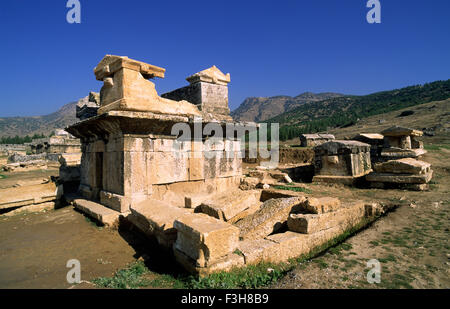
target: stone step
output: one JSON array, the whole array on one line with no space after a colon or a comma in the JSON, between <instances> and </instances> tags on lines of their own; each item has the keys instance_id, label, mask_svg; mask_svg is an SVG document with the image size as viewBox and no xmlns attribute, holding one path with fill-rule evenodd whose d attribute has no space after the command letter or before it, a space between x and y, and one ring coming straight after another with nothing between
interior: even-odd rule
<instances>
[{"instance_id":1,"label":"stone step","mask_svg":"<svg viewBox=\"0 0 450 309\"><path fill-rule=\"evenodd\" d=\"M119 218L121 214L116 211L106 207L98 203L84 199L76 199L72 201L74 207L82 212L98 221L106 226L112 227L118 223Z\"/></svg>"},{"instance_id":2,"label":"stone step","mask_svg":"<svg viewBox=\"0 0 450 309\"><path fill-rule=\"evenodd\" d=\"M147 236L154 237L157 239L158 243L166 247L170 248L176 240L177 232L173 225L174 225L175 220L194 211L190 209L177 207L156 199L148 199L130 207L131 214L127 216L128 220Z\"/></svg>"},{"instance_id":3,"label":"stone step","mask_svg":"<svg viewBox=\"0 0 450 309\"><path fill-rule=\"evenodd\" d=\"M218 219L221 220L233 223L258 210L262 203L259 201L260 195L260 190L245 191L239 190L235 190L233 191L224 193L216 196L205 201L199 206L195 210L196 213L203 213Z\"/></svg>"}]
</instances>

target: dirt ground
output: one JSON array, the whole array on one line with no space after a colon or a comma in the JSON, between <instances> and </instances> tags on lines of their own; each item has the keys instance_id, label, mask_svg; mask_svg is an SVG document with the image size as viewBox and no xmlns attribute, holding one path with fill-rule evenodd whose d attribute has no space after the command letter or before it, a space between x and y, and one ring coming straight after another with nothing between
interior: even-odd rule
<instances>
[{"instance_id":1,"label":"dirt ground","mask_svg":"<svg viewBox=\"0 0 450 309\"><path fill-rule=\"evenodd\" d=\"M69 270L66 266L67 261L71 259L79 259L81 266L81 280L88 280L101 276L110 276L117 268L122 268L139 257L134 248L127 240L127 236L118 232L98 227L71 207L40 213L19 215L0 219L0 288L67 288L71 286L65 278Z\"/></svg>"}]
</instances>

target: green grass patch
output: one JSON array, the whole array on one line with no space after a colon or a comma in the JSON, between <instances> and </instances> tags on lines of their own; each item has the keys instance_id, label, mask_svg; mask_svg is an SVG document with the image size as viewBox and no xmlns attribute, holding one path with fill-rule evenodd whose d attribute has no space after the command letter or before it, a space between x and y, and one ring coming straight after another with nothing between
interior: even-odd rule
<instances>
[{"instance_id":1,"label":"green grass patch","mask_svg":"<svg viewBox=\"0 0 450 309\"><path fill-rule=\"evenodd\" d=\"M0 179L8 178L7 177L7 176L0 174Z\"/></svg>"},{"instance_id":2,"label":"green grass patch","mask_svg":"<svg viewBox=\"0 0 450 309\"><path fill-rule=\"evenodd\" d=\"M151 285L150 282L142 278L144 274L148 273L148 269L143 262L138 261L132 264L126 268L119 270L115 273L113 277L102 277L94 279L93 283L100 287L108 288L123 289L132 289Z\"/></svg>"},{"instance_id":3,"label":"green grass patch","mask_svg":"<svg viewBox=\"0 0 450 309\"><path fill-rule=\"evenodd\" d=\"M307 188L299 187L288 186L282 185L277 185L279 186L274 186L275 189L286 190L297 192L303 192L309 194L313 193L311 192L313 191Z\"/></svg>"},{"instance_id":4,"label":"green grass patch","mask_svg":"<svg viewBox=\"0 0 450 309\"><path fill-rule=\"evenodd\" d=\"M440 151L442 149L450 149L450 144L428 144L424 145L425 150L430 151Z\"/></svg>"}]
</instances>

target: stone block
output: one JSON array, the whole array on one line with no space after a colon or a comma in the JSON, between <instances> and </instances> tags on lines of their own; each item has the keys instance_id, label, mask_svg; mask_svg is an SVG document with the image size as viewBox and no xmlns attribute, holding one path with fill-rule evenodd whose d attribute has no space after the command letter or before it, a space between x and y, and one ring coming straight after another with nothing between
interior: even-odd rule
<instances>
[{"instance_id":1,"label":"stone block","mask_svg":"<svg viewBox=\"0 0 450 309\"><path fill-rule=\"evenodd\" d=\"M75 199L73 202L75 208L79 209L79 210L98 221L107 226L112 226L117 225L120 214L119 212L113 210L103 206L100 204L90 201L82 199Z\"/></svg>"},{"instance_id":2,"label":"stone block","mask_svg":"<svg viewBox=\"0 0 450 309\"><path fill-rule=\"evenodd\" d=\"M173 226L178 230L177 239L175 243L174 248L180 251L195 261L197 266L202 267L206 266L206 263L212 263L232 252L236 249L239 238L239 229L234 226L204 214L189 214L177 219Z\"/></svg>"},{"instance_id":3,"label":"stone block","mask_svg":"<svg viewBox=\"0 0 450 309\"><path fill-rule=\"evenodd\" d=\"M340 208L341 204L338 198L327 197L317 198L311 197L307 197L305 202L304 205L304 209L309 212L313 214L320 214L329 212L334 211Z\"/></svg>"},{"instance_id":4,"label":"stone block","mask_svg":"<svg viewBox=\"0 0 450 309\"><path fill-rule=\"evenodd\" d=\"M365 213L365 208L364 203L357 203L338 209L335 211L318 214L290 214L288 221L288 227L290 231L307 234L311 234L343 224L349 225L354 225L364 217Z\"/></svg>"},{"instance_id":5,"label":"stone block","mask_svg":"<svg viewBox=\"0 0 450 309\"><path fill-rule=\"evenodd\" d=\"M171 247L175 241L177 236L177 231L174 227L174 222L179 218L190 213L187 209L175 207L161 201L153 199L148 199L144 201L133 205L130 208L132 216L128 219L137 226L147 235L156 237L156 238L160 244L166 247Z\"/></svg>"},{"instance_id":6,"label":"stone block","mask_svg":"<svg viewBox=\"0 0 450 309\"><path fill-rule=\"evenodd\" d=\"M290 213L298 211L299 209L306 200L304 196L299 196L299 197L271 199L264 202L260 209L251 215L244 218L235 224L240 230L240 236L242 240L248 240L260 238L263 238L275 232L285 225Z\"/></svg>"}]
</instances>

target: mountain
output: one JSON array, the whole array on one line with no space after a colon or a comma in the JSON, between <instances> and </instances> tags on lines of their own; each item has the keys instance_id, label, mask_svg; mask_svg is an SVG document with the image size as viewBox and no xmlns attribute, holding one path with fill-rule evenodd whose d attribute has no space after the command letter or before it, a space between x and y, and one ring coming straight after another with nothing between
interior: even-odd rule
<instances>
[{"instance_id":1,"label":"mountain","mask_svg":"<svg viewBox=\"0 0 450 309\"><path fill-rule=\"evenodd\" d=\"M379 92L363 96L344 96L327 99L319 102L307 103L301 105L291 110L264 121L268 123L280 123L280 139L284 140L293 138L302 133L311 133L327 131L332 128L350 126L356 124L361 119L371 116L399 110L405 108L435 101L441 101L450 98L450 79L445 81L439 81L387 91Z\"/></svg>"},{"instance_id":2,"label":"mountain","mask_svg":"<svg viewBox=\"0 0 450 309\"><path fill-rule=\"evenodd\" d=\"M12 117L0 118L0 137L33 135L36 134L44 134L48 136L55 128L64 128L76 122L76 102L71 102L61 107L58 111L44 116L22 117Z\"/></svg>"},{"instance_id":3,"label":"mountain","mask_svg":"<svg viewBox=\"0 0 450 309\"><path fill-rule=\"evenodd\" d=\"M308 103L316 102L332 98L344 96L342 94L334 93L319 93L317 94L309 92L305 92L295 97L285 96L263 97L250 97L245 99L238 108L231 113L231 115L235 121L249 121L260 122L276 116L285 112L287 112L303 104Z\"/></svg>"}]
</instances>

